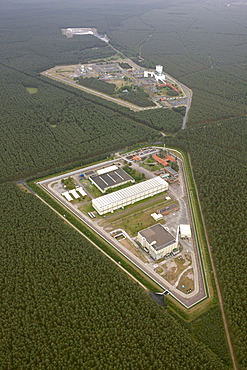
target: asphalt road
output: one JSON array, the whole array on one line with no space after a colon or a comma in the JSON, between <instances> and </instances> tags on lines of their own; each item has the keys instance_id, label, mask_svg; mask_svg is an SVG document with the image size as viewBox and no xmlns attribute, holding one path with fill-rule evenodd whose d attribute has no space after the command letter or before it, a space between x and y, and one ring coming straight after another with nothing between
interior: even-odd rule
<instances>
[{"instance_id":1,"label":"asphalt road","mask_svg":"<svg viewBox=\"0 0 247 370\"><path fill-rule=\"evenodd\" d=\"M182 129L185 129L188 117L188 114L191 106L192 98L192 90L188 88L188 87L177 80L175 79L171 76L166 73L167 77L175 83L180 87L181 87L183 91L187 101L186 106L186 112L184 118L183 117Z\"/></svg>"}]
</instances>

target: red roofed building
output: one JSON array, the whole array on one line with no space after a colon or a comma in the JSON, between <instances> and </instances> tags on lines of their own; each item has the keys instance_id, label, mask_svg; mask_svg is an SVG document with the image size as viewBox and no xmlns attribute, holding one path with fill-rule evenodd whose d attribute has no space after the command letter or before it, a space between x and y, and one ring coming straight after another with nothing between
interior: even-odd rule
<instances>
[{"instance_id":1,"label":"red roofed building","mask_svg":"<svg viewBox=\"0 0 247 370\"><path fill-rule=\"evenodd\" d=\"M181 92L177 89L171 84L169 83L164 84L169 87L174 91L178 93L179 93Z\"/></svg>"},{"instance_id":2,"label":"red roofed building","mask_svg":"<svg viewBox=\"0 0 247 370\"><path fill-rule=\"evenodd\" d=\"M166 159L163 159L155 155L152 156L154 160L161 164L165 167L168 166L168 163Z\"/></svg>"},{"instance_id":3,"label":"red roofed building","mask_svg":"<svg viewBox=\"0 0 247 370\"><path fill-rule=\"evenodd\" d=\"M165 157L167 161L176 162L176 159L174 157L167 155L165 156L167 157Z\"/></svg>"},{"instance_id":4,"label":"red roofed building","mask_svg":"<svg viewBox=\"0 0 247 370\"><path fill-rule=\"evenodd\" d=\"M138 156L134 156L133 155L132 160L137 161L141 161L141 158Z\"/></svg>"}]
</instances>

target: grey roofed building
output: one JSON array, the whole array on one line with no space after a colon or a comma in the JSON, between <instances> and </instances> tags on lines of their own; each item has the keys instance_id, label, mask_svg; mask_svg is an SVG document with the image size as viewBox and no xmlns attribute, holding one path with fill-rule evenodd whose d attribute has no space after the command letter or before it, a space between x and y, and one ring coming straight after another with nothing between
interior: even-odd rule
<instances>
[{"instance_id":1,"label":"grey roofed building","mask_svg":"<svg viewBox=\"0 0 247 370\"><path fill-rule=\"evenodd\" d=\"M175 238L167 231L164 228L160 223L155 225L148 228L138 232L137 238L139 242L144 249L149 252L151 257L155 260L158 260L170 254L176 248L178 244Z\"/></svg>"},{"instance_id":2,"label":"grey roofed building","mask_svg":"<svg viewBox=\"0 0 247 370\"><path fill-rule=\"evenodd\" d=\"M105 193L107 189L122 185L128 182L130 182L134 183L135 181L134 179L121 168L119 168L116 170L99 175L94 175L89 177L90 181L103 193Z\"/></svg>"},{"instance_id":3,"label":"grey roofed building","mask_svg":"<svg viewBox=\"0 0 247 370\"><path fill-rule=\"evenodd\" d=\"M155 250L159 250L175 242L175 238L167 231L164 228L161 224L157 224L155 225L150 227L139 232L146 239L148 243L152 245ZM155 240L155 244L151 244L154 242Z\"/></svg>"},{"instance_id":4,"label":"grey roofed building","mask_svg":"<svg viewBox=\"0 0 247 370\"><path fill-rule=\"evenodd\" d=\"M86 178L88 178L96 173L92 170L89 171L85 172L84 174Z\"/></svg>"},{"instance_id":5,"label":"grey roofed building","mask_svg":"<svg viewBox=\"0 0 247 370\"><path fill-rule=\"evenodd\" d=\"M168 166L167 165L164 169L166 172L173 176L178 176L178 174L175 170Z\"/></svg>"}]
</instances>

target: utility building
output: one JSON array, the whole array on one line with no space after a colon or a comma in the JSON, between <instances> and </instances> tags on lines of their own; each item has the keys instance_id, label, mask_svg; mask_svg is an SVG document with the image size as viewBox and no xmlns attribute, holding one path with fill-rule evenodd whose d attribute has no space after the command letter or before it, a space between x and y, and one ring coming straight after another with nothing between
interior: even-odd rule
<instances>
[{"instance_id":1,"label":"utility building","mask_svg":"<svg viewBox=\"0 0 247 370\"><path fill-rule=\"evenodd\" d=\"M189 224L180 224L180 234L181 238L189 238L190 240L191 236L191 229Z\"/></svg>"},{"instance_id":2,"label":"utility building","mask_svg":"<svg viewBox=\"0 0 247 370\"><path fill-rule=\"evenodd\" d=\"M158 260L171 253L175 249L177 248L178 244L175 238L167 231L164 228L160 223L155 225L138 232L138 240L142 247L149 252L151 256L154 260Z\"/></svg>"},{"instance_id":3,"label":"utility building","mask_svg":"<svg viewBox=\"0 0 247 370\"><path fill-rule=\"evenodd\" d=\"M133 204L138 201L168 190L168 183L164 180L159 177L156 177L145 181L120 190L114 192L97 198L92 200L92 204L96 211L101 215L110 212L128 205Z\"/></svg>"}]
</instances>

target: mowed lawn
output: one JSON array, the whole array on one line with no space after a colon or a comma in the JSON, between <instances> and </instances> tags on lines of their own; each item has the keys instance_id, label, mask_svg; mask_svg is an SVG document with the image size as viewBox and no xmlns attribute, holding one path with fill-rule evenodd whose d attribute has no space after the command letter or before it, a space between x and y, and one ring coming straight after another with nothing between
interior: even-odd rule
<instances>
[{"instance_id":1,"label":"mowed lawn","mask_svg":"<svg viewBox=\"0 0 247 370\"><path fill-rule=\"evenodd\" d=\"M161 204L159 205L155 205L154 207L134 213L133 214L113 222L107 225L107 226L112 228L115 229L120 228L125 230L129 235L133 237L137 235L138 231L142 230L157 223L151 216L152 213L156 212L160 205L161 206L163 205ZM159 221L159 223L163 224L165 223L164 219Z\"/></svg>"}]
</instances>

